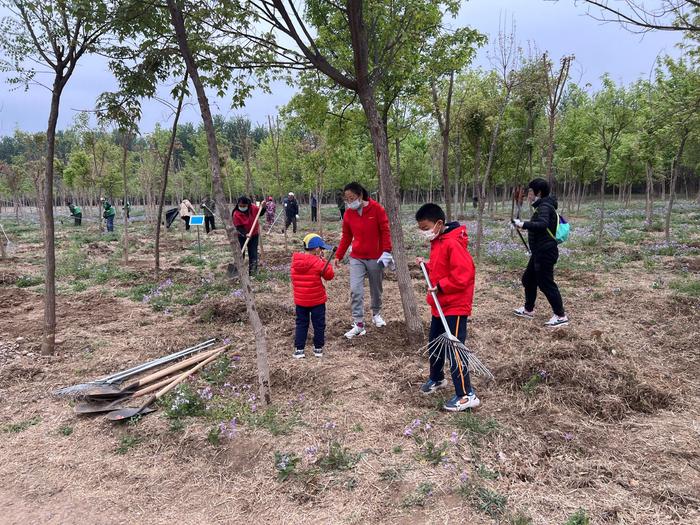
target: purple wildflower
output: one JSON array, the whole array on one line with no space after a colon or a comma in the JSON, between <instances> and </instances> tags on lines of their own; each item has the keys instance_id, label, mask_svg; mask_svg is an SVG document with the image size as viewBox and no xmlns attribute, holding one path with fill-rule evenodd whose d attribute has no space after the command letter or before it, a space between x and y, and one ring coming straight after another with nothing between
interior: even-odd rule
<instances>
[{"instance_id":1,"label":"purple wildflower","mask_svg":"<svg viewBox=\"0 0 700 525\"><path fill-rule=\"evenodd\" d=\"M454 431L451 433L450 440L453 444L457 444L459 440L458 432Z\"/></svg>"},{"instance_id":2,"label":"purple wildflower","mask_svg":"<svg viewBox=\"0 0 700 525\"><path fill-rule=\"evenodd\" d=\"M415 419L405 428L404 432L404 436L412 436L414 431L421 425L421 420L419 419Z\"/></svg>"},{"instance_id":3,"label":"purple wildflower","mask_svg":"<svg viewBox=\"0 0 700 525\"><path fill-rule=\"evenodd\" d=\"M469 477L469 476L466 470L465 470L460 473L459 478L460 482L465 483L468 481Z\"/></svg>"},{"instance_id":4,"label":"purple wildflower","mask_svg":"<svg viewBox=\"0 0 700 525\"><path fill-rule=\"evenodd\" d=\"M198 394L202 400L208 401L212 399L213 395L212 388L208 386L203 389L198 390Z\"/></svg>"},{"instance_id":5,"label":"purple wildflower","mask_svg":"<svg viewBox=\"0 0 700 525\"><path fill-rule=\"evenodd\" d=\"M564 440L568 442L574 439L574 434L570 432L565 432L563 435Z\"/></svg>"},{"instance_id":6,"label":"purple wildflower","mask_svg":"<svg viewBox=\"0 0 700 525\"><path fill-rule=\"evenodd\" d=\"M227 422L221 422L219 425L219 430L222 435L230 439L234 438L238 430L237 427L237 422L235 416L233 419Z\"/></svg>"},{"instance_id":7,"label":"purple wildflower","mask_svg":"<svg viewBox=\"0 0 700 525\"><path fill-rule=\"evenodd\" d=\"M325 422L324 429L327 430L332 430L336 428L337 426L335 422L330 421L326 423Z\"/></svg>"}]
</instances>

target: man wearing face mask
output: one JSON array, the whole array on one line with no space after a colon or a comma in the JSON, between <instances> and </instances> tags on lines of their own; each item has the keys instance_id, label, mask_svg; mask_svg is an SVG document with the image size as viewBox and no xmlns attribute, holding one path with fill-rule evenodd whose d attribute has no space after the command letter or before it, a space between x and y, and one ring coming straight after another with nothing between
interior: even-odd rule
<instances>
[{"instance_id":1,"label":"man wearing face mask","mask_svg":"<svg viewBox=\"0 0 700 525\"><path fill-rule=\"evenodd\" d=\"M297 222L299 211L298 203L293 192L289 192L287 200L284 204L285 210L285 230L289 227L290 223L293 227L293 233L297 233Z\"/></svg>"},{"instance_id":2,"label":"man wearing face mask","mask_svg":"<svg viewBox=\"0 0 700 525\"><path fill-rule=\"evenodd\" d=\"M248 197L243 196L238 199L237 204L232 214L232 218L233 224L239 234L239 243L242 248L247 238L250 238L247 246L249 262L249 273L251 276L257 274L258 264L258 250L260 226L258 221L253 229L253 224L259 212L259 207L253 204Z\"/></svg>"},{"instance_id":3,"label":"man wearing face mask","mask_svg":"<svg viewBox=\"0 0 700 525\"><path fill-rule=\"evenodd\" d=\"M528 186L528 200L535 210L529 221L514 220L513 224L518 228L528 230L528 240L531 256L521 280L525 290L525 305L514 310L514 314L525 319L533 319L538 287L542 291L550 304L554 315L544 326L551 327L564 326L569 324L569 320L565 313L562 298L554 277L554 267L558 259L558 246L554 233L557 229L558 220L556 211L558 203L556 197L550 195L550 187L547 181L540 177L531 181Z\"/></svg>"},{"instance_id":4,"label":"man wearing face mask","mask_svg":"<svg viewBox=\"0 0 700 525\"><path fill-rule=\"evenodd\" d=\"M353 322L353 328L344 335L349 339L366 333L364 322L364 284L365 276L369 278L373 322L376 327L384 327L386 323L380 314L382 303L383 281L383 271L385 266L390 266L394 263L391 254L392 249L388 218L385 210L380 204L370 198L366 189L355 181L345 186L344 193L346 208L342 224L342 235L336 255L335 264L337 268L351 245L350 264L351 303Z\"/></svg>"}]
</instances>

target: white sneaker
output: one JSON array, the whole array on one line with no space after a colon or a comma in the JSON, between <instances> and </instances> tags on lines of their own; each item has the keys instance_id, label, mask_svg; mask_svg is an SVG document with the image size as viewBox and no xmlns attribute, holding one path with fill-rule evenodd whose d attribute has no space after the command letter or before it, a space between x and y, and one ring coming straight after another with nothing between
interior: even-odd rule
<instances>
[{"instance_id":1,"label":"white sneaker","mask_svg":"<svg viewBox=\"0 0 700 525\"><path fill-rule=\"evenodd\" d=\"M522 306L518 308L513 310L513 313L517 316L522 317L528 319L533 319L534 315L534 312L528 311L526 310L524 306Z\"/></svg>"},{"instance_id":2,"label":"white sneaker","mask_svg":"<svg viewBox=\"0 0 700 525\"><path fill-rule=\"evenodd\" d=\"M365 335L366 331L363 323L354 323L353 328L344 334L347 339L351 339L357 336Z\"/></svg>"},{"instance_id":3,"label":"white sneaker","mask_svg":"<svg viewBox=\"0 0 700 525\"><path fill-rule=\"evenodd\" d=\"M480 406L480 399L473 393L471 393L466 396L460 398L455 396L446 403L443 407L445 410L453 412L458 412L473 408Z\"/></svg>"},{"instance_id":4,"label":"white sneaker","mask_svg":"<svg viewBox=\"0 0 700 525\"><path fill-rule=\"evenodd\" d=\"M386 326L386 322L383 319L380 314L377 314L373 316L373 322L376 327L382 327Z\"/></svg>"},{"instance_id":5,"label":"white sneaker","mask_svg":"<svg viewBox=\"0 0 700 525\"><path fill-rule=\"evenodd\" d=\"M551 319L547 322L546 322L544 326L551 327L565 326L569 324L569 320L567 316L566 315L562 317L555 315L553 315Z\"/></svg>"}]
</instances>

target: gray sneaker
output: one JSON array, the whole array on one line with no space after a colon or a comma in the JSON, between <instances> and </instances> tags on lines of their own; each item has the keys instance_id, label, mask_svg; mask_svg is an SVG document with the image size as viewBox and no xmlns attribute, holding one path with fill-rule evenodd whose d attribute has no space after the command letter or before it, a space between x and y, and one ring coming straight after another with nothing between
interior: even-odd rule
<instances>
[{"instance_id":1,"label":"gray sneaker","mask_svg":"<svg viewBox=\"0 0 700 525\"><path fill-rule=\"evenodd\" d=\"M298 359L305 358L305 353L304 349L295 349L294 353L293 354L293 358Z\"/></svg>"},{"instance_id":2,"label":"gray sneaker","mask_svg":"<svg viewBox=\"0 0 700 525\"><path fill-rule=\"evenodd\" d=\"M428 395L433 393L439 389L444 388L448 385L448 381L445 379L436 382L429 378L420 388L421 393Z\"/></svg>"}]
</instances>

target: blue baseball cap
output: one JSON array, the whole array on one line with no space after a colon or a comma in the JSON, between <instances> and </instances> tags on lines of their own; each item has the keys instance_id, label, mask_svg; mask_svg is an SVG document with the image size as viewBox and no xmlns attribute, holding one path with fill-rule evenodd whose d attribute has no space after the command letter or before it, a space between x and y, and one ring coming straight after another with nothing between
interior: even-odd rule
<instances>
[{"instance_id":1,"label":"blue baseball cap","mask_svg":"<svg viewBox=\"0 0 700 525\"><path fill-rule=\"evenodd\" d=\"M303 243L306 250L310 250L318 248L322 248L328 250L332 249L332 246L326 244L320 236L312 233L313 234L309 234L304 238Z\"/></svg>"}]
</instances>

